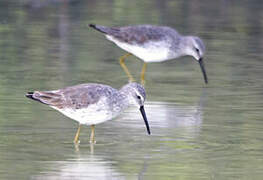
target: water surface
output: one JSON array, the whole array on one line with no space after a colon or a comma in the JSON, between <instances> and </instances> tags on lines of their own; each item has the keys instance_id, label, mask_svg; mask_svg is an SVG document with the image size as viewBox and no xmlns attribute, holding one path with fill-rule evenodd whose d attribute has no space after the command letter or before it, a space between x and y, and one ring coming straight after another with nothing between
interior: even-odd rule
<instances>
[{"instance_id":1,"label":"water surface","mask_svg":"<svg viewBox=\"0 0 263 180\"><path fill-rule=\"evenodd\" d=\"M262 179L263 173L263 137L262 110L263 66L262 62L263 34L262 28L263 6L261 0L245 1L185 1L181 0L173 1L144 0L140 1L117 0L85 1L71 0L62 1L50 0L46 1L36 0L12 1L2 0L0 4L0 156L0 179L159 179ZM145 107L152 130L152 136L147 135L142 118L137 108L130 108L119 117L113 120L96 126L96 137L97 143L93 146L89 145L90 127L81 128L81 144L77 149L72 143L77 127L77 123L47 107L24 97L25 92L37 89L46 90L55 89L86 82L94 82L107 84L119 88L128 81L118 62L118 57L126 53L107 40L103 35L87 27L89 23L117 26L133 24L155 24L176 27L180 33L198 35L203 39L207 47L205 62L210 84L205 85L198 63L190 57L181 58L175 61L148 64L146 78L147 101ZM138 80L142 62L134 57L129 57L126 63L132 73Z\"/></svg>"}]
</instances>

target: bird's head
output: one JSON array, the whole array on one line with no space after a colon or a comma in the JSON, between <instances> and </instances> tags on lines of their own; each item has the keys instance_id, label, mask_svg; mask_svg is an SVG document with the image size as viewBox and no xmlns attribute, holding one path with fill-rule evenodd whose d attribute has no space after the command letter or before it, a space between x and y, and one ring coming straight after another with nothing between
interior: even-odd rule
<instances>
[{"instance_id":1,"label":"bird's head","mask_svg":"<svg viewBox=\"0 0 263 180\"><path fill-rule=\"evenodd\" d=\"M146 98L146 93L144 88L141 84L133 82L134 83L129 83L122 87L122 91L125 92L126 95L128 99L130 105L136 106L139 107L144 106L144 102Z\"/></svg>"},{"instance_id":2,"label":"bird's head","mask_svg":"<svg viewBox=\"0 0 263 180\"><path fill-rule=\"evenodd\" d=\"M144 87L140 84L133 82L135 83L129 83L122 87L121 91L124 93L128 100L130 105L133 105L138 107L143 117L147 130L148 134L150 134L150 128L147 119L146 114L144 108L144 104L146 97L146 95Z\"/></svg>"},{"instance_id":3,"label":"bird's head","mask_svg":"<svg viewBox=\"0 0 263 180\"><path fill-rule=\"evenodd\" d=\"M203 42L199 37L193 36L186 36L185 39L185 54L188 55L192 56L198 61L203 74L205 83L208 83L208 81L207 77L203 60L203 58L205 51L205 46Z\"/></svg>"},{"instance_id":4,"label":"bird's head","mask_svg":"<svg viewBox=\"0 0 263 180\"><path fill-rule=\"evenodd\" d=\"M201 59L202 58L203 58L205 51L205 46L203 42L199 37L193 36L187 36L185 37L186 41L186 54L192 56L197 60Z\"/></svg>"}]
</instances>

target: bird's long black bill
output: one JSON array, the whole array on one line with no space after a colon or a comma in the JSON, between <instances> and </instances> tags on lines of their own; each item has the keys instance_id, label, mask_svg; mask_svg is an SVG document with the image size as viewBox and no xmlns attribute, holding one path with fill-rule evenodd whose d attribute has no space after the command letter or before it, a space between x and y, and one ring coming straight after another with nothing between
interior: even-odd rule
<instances>
[{"instance_id":1,"label":"bird's long black bill","mask_svg":"<svg viewBox=\"0 0 263 180\"><path fill-rule=\"evenodd\" d=\"M199 61L200 67L203 74L204 80L206 84L208 83L208 79L206 73L205 66L202 58L200 58Z\"/></svg>"},{"instance_id":2,"label":"bird's long black bill","mask_svg":"<svg viewBox=\"0 0 263 180\"><path fill-rule=\"evenodd\" d=\"M148 134L150 135L151 134L150 129L147 118L145 113L144 106L141 106L140 109L140 111L143 117L147 130Z\"/></svg>"}]
</instances>

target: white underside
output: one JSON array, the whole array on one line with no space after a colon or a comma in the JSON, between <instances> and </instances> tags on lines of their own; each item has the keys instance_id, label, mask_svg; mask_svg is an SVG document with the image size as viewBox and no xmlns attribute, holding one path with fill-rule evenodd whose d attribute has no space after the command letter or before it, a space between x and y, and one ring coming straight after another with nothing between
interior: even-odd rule
<instances>
[{"instance_id":1,"label":"white underside","mask_svg":"<svg viewBox=\"0 0 263 180\"><path fill-rule=\"evenodd\" d=\"M113 38L112 36L106 35L107 39L108 39L113 42L118 46L123 49L132 54L143 60L145 62L159 62L174 58L169 56L169 49L168 44L167 42L157 41L156 42L152 41L150 43L146 43L141 46L135 45L131 45L127 43L121 42Z\"/></svg>"},{"instance_id":2,"label":"white underside","mask_svg":"<svg viewBox=\"0 0 263 180\"><path fill-rule=\"evenodd\" d=\"M91 125L99 124L112 119L121 113L121 109L117 110L114 112L113 112L109 110L104 106L103 101L99 101L98 103L94 104L88 106L88 108L77 109L67 108L59 109L55 107L51 107L59 111L63 114L72 119L80 123L80 124Z\"/></svg>"}]
</instances>

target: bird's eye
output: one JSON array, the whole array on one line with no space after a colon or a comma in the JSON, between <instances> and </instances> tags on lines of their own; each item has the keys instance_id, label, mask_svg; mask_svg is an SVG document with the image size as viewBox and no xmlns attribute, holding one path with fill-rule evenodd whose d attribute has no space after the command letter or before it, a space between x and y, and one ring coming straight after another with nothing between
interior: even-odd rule
<instances>
[{"instance_id":1,"label":"bird's eye","mask_svg":"<svg viewBox=\"0 0 263 180\"><path fill-rule=\"evenodd\" d=\"M199 52L199 49L197 48L195 48L196 52L200 53Z\"/></svg>"},{"instance_id":2,"label":"bird's eye","mask_svg":"<svg viewBox=\"0 0 263 180\"><path fill-rule=\"evenodd\" d=\"M139 99L141 99L141 97L139 96L136 97Z\"/></svg>"}]
</instances>

